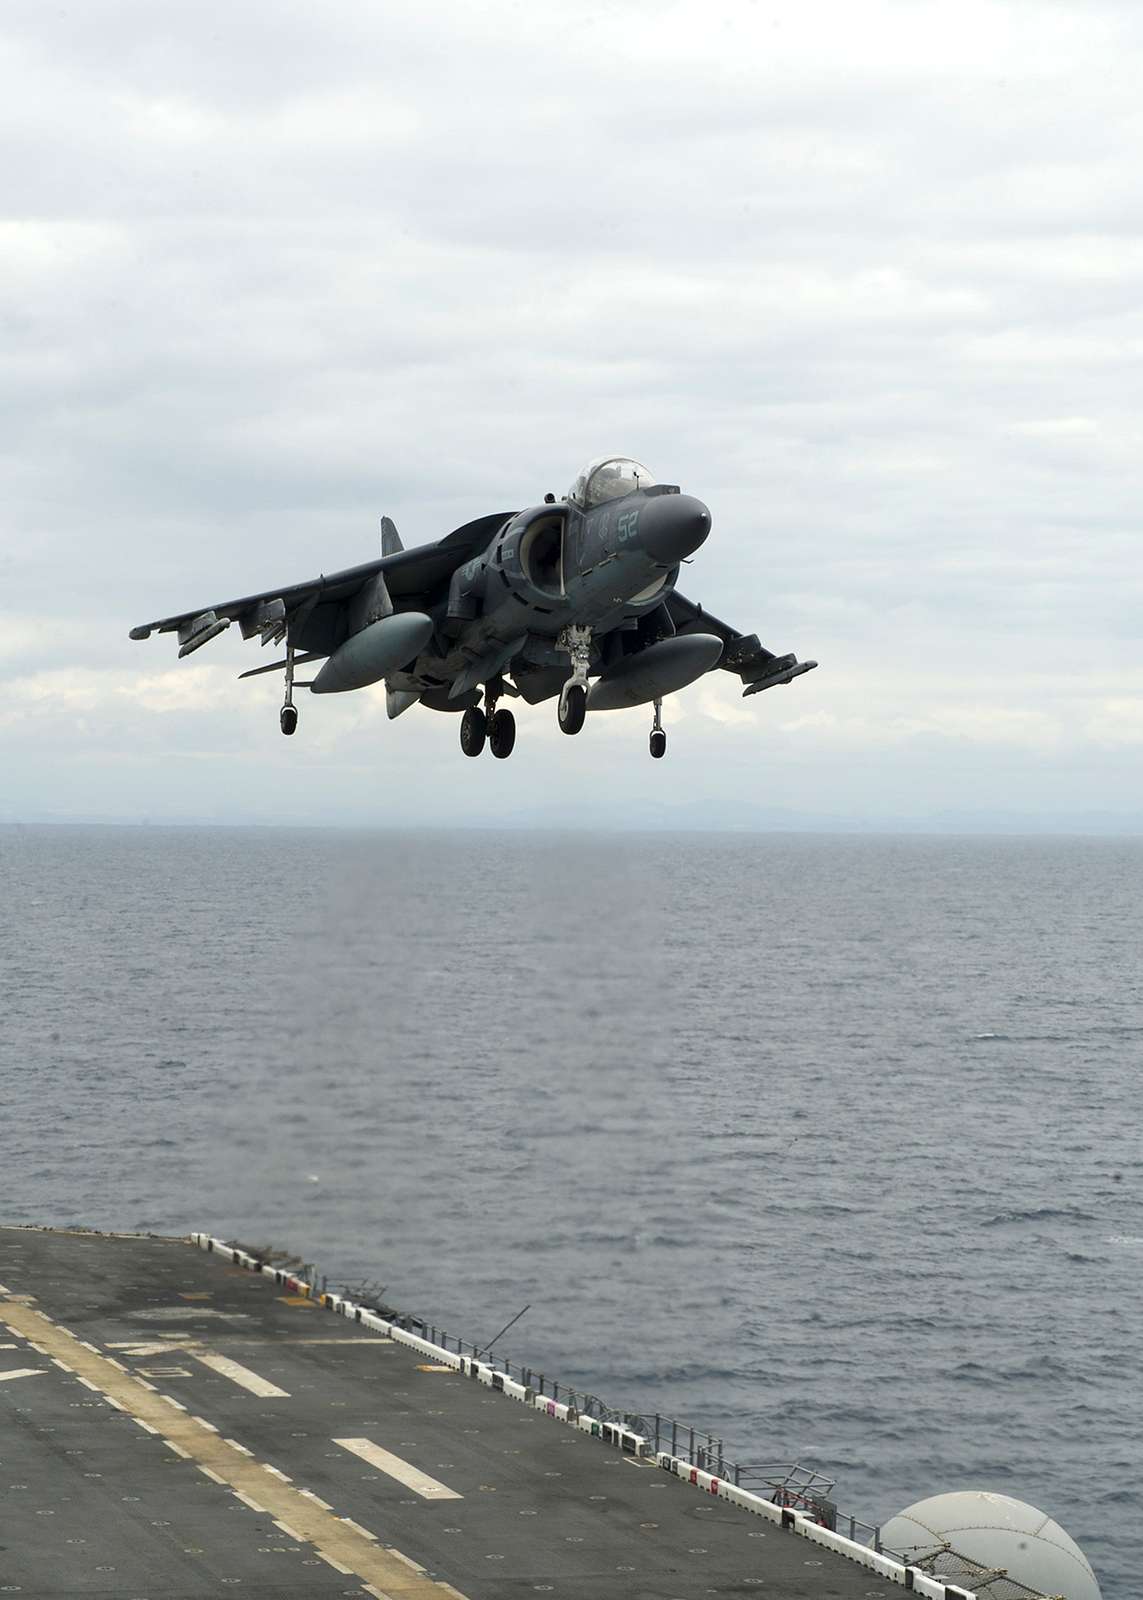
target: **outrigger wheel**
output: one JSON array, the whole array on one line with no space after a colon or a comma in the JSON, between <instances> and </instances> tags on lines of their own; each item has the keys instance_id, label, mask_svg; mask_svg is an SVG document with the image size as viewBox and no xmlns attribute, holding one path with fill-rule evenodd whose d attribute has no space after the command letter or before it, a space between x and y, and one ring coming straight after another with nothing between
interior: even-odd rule
<instances>
[{"instance_id":1,"label":"outrigger wheel","mask_svg":"<svg viewBox=\"0 0 1143 1600\"><path fill-rule=\"evenodd\" d=\"M516 725L513 713L508 709L498 709L493 714L490 720L488 729L489 745L493 757L502 760L510 756L514 747L516 735Z\"/></svg>"},{"instance_id":2,"label":"outrigger wheel","mask_svg":"<svg viewBox=\"0 0 1143 1600\"><path fill-rule=\"evenodd\" d=\"M666 752L666 734L662 726L662 698L656 698L653 703L654 711L652 728L649 740L650 755L655 759L662 759Z\"/></svg>"},{"instance_id":3,"label":"outrigger wheel","mask_svg":"<svg viewBox=\"0 0 1143 1600\"><path fill-rule=\"evenodd\" d=\"M287 736L292 736L296 731L298 720L298 712L296 707L291 704L286 704L280 710L280 722L281 732Z\"/></svg>"},{"instance_id":4,"label":"outrigger wheel","mask_svg":"<svg viewBox=\"0 0 1143 1600\"><path fill-rule=\"evenodd\" d=\"M586 687L581 684L571 683L566 686L560 698L558 710L558 721L561 731L569 735L575 735L582 729L586 716L587 694Z\"/></svg>"},{"instance_id":5,"label":"outrigger wheel","mask_svg":"<svg viewBox=\"0 0 1143 1600\"><path fill-rule=\"evenodd\" d=\"M466 756L474 758L482 754L487 736L487 719L481 707L474 706L467 708L462 717L460 729L460 739L462 751Z\"/></svg>"}]
</instances>

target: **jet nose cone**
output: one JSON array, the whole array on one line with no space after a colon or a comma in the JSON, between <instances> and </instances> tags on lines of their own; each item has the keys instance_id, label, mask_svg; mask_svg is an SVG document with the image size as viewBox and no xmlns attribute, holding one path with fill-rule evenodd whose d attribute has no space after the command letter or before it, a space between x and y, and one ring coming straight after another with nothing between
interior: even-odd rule
<instances>
[{"instance_id":1,"label":"jet nose cone","mask_svg":"<svg viewBox=\"0 0 1143 1600\"><path fill-rule=\"evenodd\" d=\"M707 507L696 498L685 495L660 495L646 501L641 511L639 529L643 549L658 563L668 567L675 565L700 547L711 531L711 516Z\"/></svg>"}]
</instances>

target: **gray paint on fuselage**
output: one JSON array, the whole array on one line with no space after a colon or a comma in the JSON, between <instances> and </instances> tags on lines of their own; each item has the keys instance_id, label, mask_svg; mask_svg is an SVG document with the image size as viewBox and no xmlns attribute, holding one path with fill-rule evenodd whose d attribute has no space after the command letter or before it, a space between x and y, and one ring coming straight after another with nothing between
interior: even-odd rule
<instances>
[{"instance_id":1,"label":"gray paint on fuselage","mask_svg":"<svg viewBox=\"0 0 1143 1600\"><path fill-rule=\"evenodd\" d=\"M648 519L649 500L665 497L639 491L588 511L567 503L532 506L508 520L482 553L463 565L450 585L449 598L434 614L437 629L433 646L388 681L396 689L434 688L451 683L524 633L527 639L519 655L531 668L546 669L543 698L558 692L569 658L554 645L562 629L573 623L590 626L597 639L659 607L678 579L678 560L666 564L644 545L639 532ZM540 584L527 569L523 553L527 536L537 523L563 517L563 593L551 584ZM687 497L672 496L680 512L692 514L699 503Z\"/></svg>"}]
</instances>

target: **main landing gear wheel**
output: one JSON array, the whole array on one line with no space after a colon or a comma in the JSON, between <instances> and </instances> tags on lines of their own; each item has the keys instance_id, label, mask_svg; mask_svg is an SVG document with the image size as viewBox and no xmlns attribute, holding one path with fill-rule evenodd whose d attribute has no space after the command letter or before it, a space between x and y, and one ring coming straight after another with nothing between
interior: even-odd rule
<instances>
[{"instance_id":1,"label":"main landing gear wheel","mask_svg":"<svg viewBox=\"0 0 1143 1600\"><path fill-rule=\"evenodd\" d=\"M507 709L500 709L495 711L490 720L488 731L489 745L493 757L502 760L509 757L514 747L516 735L516 725L513 713Z\"/></svg>"},{"instance_id":2,"label":"main landing gear wheel","mask_svg":"<svg viewBox=\"0 0 1143 1600\"><path fill-rule=\"evenodd\" d=\"M470 707L464 713L461 720L460 733L461 749L466 756L474 758L480 755L484 749L487 733L487 720L483 711L478 707Z\"/></svg>"},{"instance_id":3,"label":"main landing gear wheel","mask_svg":"<svg viewBox=\"0 0 1143 1600\"><path fill-rule=\"evenodd\" d=\"M572 683L565 687L560 699L558 710L558 721L560 729L567 735L576 735L582 728L586 717L587 697L587 690L582 684Z\"/></svg>"}]
</instances>

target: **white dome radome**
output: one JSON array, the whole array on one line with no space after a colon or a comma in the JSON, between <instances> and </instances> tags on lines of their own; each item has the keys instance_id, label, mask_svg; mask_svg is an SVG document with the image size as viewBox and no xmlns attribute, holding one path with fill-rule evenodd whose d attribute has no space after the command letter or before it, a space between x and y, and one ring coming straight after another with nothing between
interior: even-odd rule
<instances>
[{"instance_id":1,"label":"white dome radome","mask_svg":"<svg viewBox=\"0 0 1143 1600\"><path fill-rule=\"evenodd\" d=\"M971 1591L973 1585L966 1576L943 1572L939 1556L931 1568L925 1558L946 1547L990 1569L1003 1568L1017 1581L1048 1596L1064 1595L1067 1600L1102 1600L1098 1583L1084 1553L1058 1523L1034 1507L1001 1494L974 1490L945 1493L917 1502L881 1527L881 1545Z\"/></svg>"}]
</instances>

